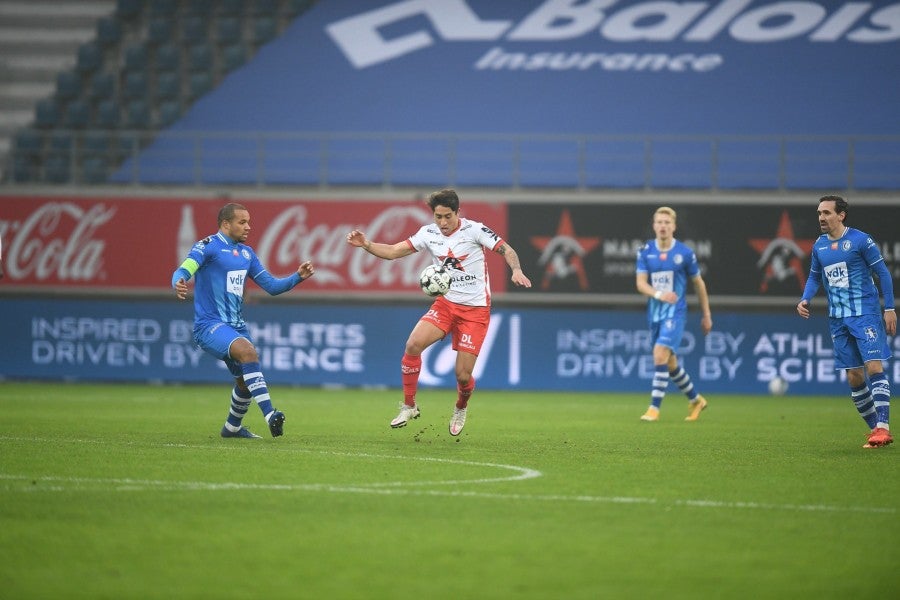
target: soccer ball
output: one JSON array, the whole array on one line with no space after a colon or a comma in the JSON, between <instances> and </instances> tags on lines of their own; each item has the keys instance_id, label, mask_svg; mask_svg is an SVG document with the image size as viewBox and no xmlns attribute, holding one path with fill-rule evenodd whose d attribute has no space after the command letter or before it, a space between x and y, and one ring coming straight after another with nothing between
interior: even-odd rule
<instances>
[{"instance_id":1,"label":"soccer ball","mask_svg":"<svg viewBox=\"0 0 900 600\"><path fill-rule=\"evenodd\" d=\"M772 395L779 396L784 395L787 391L789 386L788 382L780 377L776 376L769 381L768 386L769 391Z\"/></svg>"},{"instance_id":2,"label":"soccer ball","mask_svg":"<svg viewBox=\"0 0 900 600\"><path fill-rule=\"evenodd\" d=\"M446 294L449 290L451 282L451 274L443 267L439 267L435 265L429 265L422 271L419 281L422 290L427 296L434 297Z\"/></svg>"}]
</instances>

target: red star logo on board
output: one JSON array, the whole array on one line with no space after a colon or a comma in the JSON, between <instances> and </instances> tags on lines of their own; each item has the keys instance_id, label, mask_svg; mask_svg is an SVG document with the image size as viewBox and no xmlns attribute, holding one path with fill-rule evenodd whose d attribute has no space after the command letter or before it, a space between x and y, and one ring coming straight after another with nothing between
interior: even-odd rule
<instances>
[{"instance_id":1,"label":"red star logo on board","mask_svg":"<svg viewBox=\"0 0 900 600\"><path fill-rule=\"evenodd\" d=\"M601 237L577 237L572 222L569 211L565 209L561 214L556 233L553 237L545 236L533 236L530 240L532 245L541 252L538 263L545 267L541 288L548 289L553 279L562 280L574 273L577 277L581 291L589 290L589 285L582 258L595 249L601 241Z\"/></svg>"},{"instance_id":2,"label":"red star logo on board","mask_svg":"<svg viewBox=\"0 0 900 600\"><path fill-rule=\"evenodd\" d=\"M806 274L803 267L803 260L811 253L815 239L795 239L792 224L787 210L783 210L775 238L764 239L760 238L748 239L748 243L761 255L756 266L764 271L764 275L760 285L760 293L768 292L770 282L781 282L796 276L799 291L804 288Z\"/></svg>"},{"instance_id":3,"label":"red star logo on board","mask_svg":"<svg viewBox=\"0 0 900 600\"><path fill-rule=\"evenodd\" d=\"M439 255L438 258L444 266L461 271L465 271L461 263L469 256L467 255L455 256L452 249L448 249L448 254L443 256Z\"/></svg>"}]
</instances>

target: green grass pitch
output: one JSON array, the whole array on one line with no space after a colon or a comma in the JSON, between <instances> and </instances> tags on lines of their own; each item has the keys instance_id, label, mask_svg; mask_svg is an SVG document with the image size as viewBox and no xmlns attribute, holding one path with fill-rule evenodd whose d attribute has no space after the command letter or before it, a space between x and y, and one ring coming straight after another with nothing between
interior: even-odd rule
<instances>
[{"instance_id":1,"label":"green grass pitch","mask_svg":"<svg viewBox=\"0 0 900 600\"><path fill-rule=\"evenodd\" d=\"M422 417L404 429L390 430L399 392L273 388L274 403L287 414L284 437L271 439L255 406L244 421L262 440L221 439L218 435L228 409L229 387L220 386L179 386L0 383L0 590L5 598L479 598L843 598L889 597L900 589L900 484L897 447L863 451L866 429L842 389L832 397L712 396L698 423L683 422L688 405L680 394L669 393L659 423L640 423L647 395L475 391L465 432L456 440L446 432L454 395L449 390L420 393Z\"/></svg>"}]
</instances>

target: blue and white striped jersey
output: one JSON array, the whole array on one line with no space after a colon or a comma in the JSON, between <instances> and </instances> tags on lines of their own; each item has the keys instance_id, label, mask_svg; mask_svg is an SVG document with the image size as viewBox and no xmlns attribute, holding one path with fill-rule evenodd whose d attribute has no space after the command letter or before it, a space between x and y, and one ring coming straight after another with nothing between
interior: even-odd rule
<instances>
[{"instance_id":1,"label":"blue and white striped jersey","mask_svg":"<svg viewBox=\"0 0 900 600\"><path fill-rule=\"evenodd\" d=\"M828 302L829 317L841 318L871 314L881 315L879 292L873 280L872 273L877 272L881 278L887 275L887 281L882 283L882 291L889 290L884 296L887 306L893 308L892 282L884 266L884 260L877 245L869 235L859 230L847 227L840 239L832 240L825 233L817 239L812 249L810 273L801 299L808 301L816 294L820 285L824 284Z\"/></svg>"},{"instance_id":2,"label":"blue and white striped jersey","mask_svg":"<svg viewBox=\"0 0 900 600\"><path fill-rule=\"evenodd\" d=\"M678 295L679 299L674 305L652 298L648 302L648 319L651 324L668 319L685 319L687 314L686 288L688 279L699 275L700 271L696 256L692 249L678 240L674 240L671 248L665 251L659 250L655 239L650 239L639 251L637 256L636 273L647 273L649 282L655 290L666 292L671 290Z\"/></svg>"},{"instance_id":3,"label":"blue and white striped jersey","mask_svg":"<svg viewBox=\"0 0 900 600\"><path fill-rule=\"evenodd\" d=\"M242 314L245 282L248 276L269 294L276 295L290 290L301 281L300 275L296 273L284 278L276 278L265 269L251 247L233 240L219 232L196 243L181 266L172 275L172 287L181 277L186 281L195 276L194 304L195 308L195 328L202 326L223 322L236 328L245 326Z\"/></svg>"}]
</instances>

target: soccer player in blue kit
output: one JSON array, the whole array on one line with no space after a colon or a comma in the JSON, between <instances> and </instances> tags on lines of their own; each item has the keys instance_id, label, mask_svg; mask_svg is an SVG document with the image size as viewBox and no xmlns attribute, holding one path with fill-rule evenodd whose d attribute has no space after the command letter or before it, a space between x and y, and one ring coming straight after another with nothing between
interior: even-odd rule
<instances>
[{"instance_id":1,"label":"soccer player in blue kit","mask_svg":"<svg viewBox=\"0 0 900 600\"><path fill-rule=\"evenodd\" d=\"M195 277L195 299L194 340L200 348L224 362L235 379L229 415L221 431L221 437L260 438L241 424L253 399L260 408L273 437L282 436L285 414L273 407L266 382L261 370L258 353L252 342L242 314L245 281L248 276L272 296L286 292L315 273L311 261L301 262L296 273L284 278L276 278L266 270L251 247L245 244L251 228L249 211L239 203L229 203L220 209L218 216L219 231L195 244L182 264L172 275L172 284L178 299L185 300L188 292L187 281Z\"/></svg>"},{"instance_id":2,"label":"soccer player in blue kit","mask_svg":"<svg viewBox=\"0 0 900 600\"><path fill-rule=\"evenodd\" d=\"M896 335L896 317L892 279L877 245L868 234L845 225L849 205L841 196L827 195L821 198L817 210L821 234L813 246L809 277L797 309L801 317L809 319L809 302L823 284L827 296L830 331L834 347L835 369L845 370L853 401L859 413L871 430L864 448L879 448L893 443L889 425L890 383L882 365L891 355L886 335ZM883 315L878 291L873 280L873 273L878 278L884 305Z\"/></svg>"},{"instance_id":3,"label":"soccer player in blue kit","mask_svg":"<svg viewBox=\"0 0 900 600\"><path fill-rule=\"evenodd\" d=\"M676 213L672 208L663 206L657 209L653 217L653 229L656 237L645 244L638 253L636 268L636 284L638 292L649 297L647 310L653 345L654 378L652 382L651 401L647 410L640 418L644 421L658 421L662 403L670 380L676 383L689 400L689 413L685 421L696 421L708 403L694 388L691 378L678 362L676 351L680 345L687 317L686 287L688 278L692 280L702 310L701 327L705 336L713 329L707 289L699 268L695 254L687 245L674 238L676 227Z\"/></svg>"}]
</instances>

